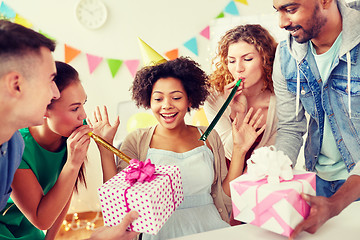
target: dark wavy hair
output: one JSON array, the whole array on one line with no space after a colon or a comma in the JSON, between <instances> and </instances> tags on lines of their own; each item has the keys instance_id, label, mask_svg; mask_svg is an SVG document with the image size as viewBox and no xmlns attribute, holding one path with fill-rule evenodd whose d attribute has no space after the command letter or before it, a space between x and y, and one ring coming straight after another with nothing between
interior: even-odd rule
<instances>
[{"instance_id":1,"label":"dark wavy hair","mask_svg":"<svg viewBox=\"0 0 360 240\"><path fill-rule=\"evenodd\" d=\"M59 90L61 97L61 92L65 89L72 84L81 82L80 81L78 72L73 68L73 67L66 63L58 61L55 62L56 66L57 73L54 79L55 82ZM83 162L79 171L78 176L76 180L75 186L75 190L78 191L78 186L79 182L84 184L85 187L87 187L85 176L85 166ZM48 109L52 109L53 105L59 99L52 99L51 103L48 105ZM65 154L64 158L67 159L67 154ZM65 138L65 142L66 140L68 138Z\"/></svg>"},{"instance_id":2,"label":"dark wavy hair","mask_svg":"<svg viewBox=\"0 0 360 240\"><path fill-rule=\"evenodd\" d=\"M265 78L265 84L267 89L273 91L272 71L275 54L277 43L267 30L261 26L257 24L248 24L244 25L240 25L227 31L221 39L218 44L217 52L212 62L215 66L215 71L211 74L210 79L210 85L218 91L223 92L224 86L235 80L228 69L228 59L227 59L229 47L232 44L242 41L255 46L255 48L259 53L263 60L263 71Z\"/></svg>"},{"instance_id":3,"label":"dark wavy hair","mask_svg":"<svg viewBox=\"0 0 360 240\"><path fill-rule=\"evenodd\" d=\"M192 108L197 110L204 102L209 93L208 89L209 89L208 77L204 71L200 69L199 64L187 57L179 57L177 59L153 66L146 66L137 72L131 88L132 92L132 99L135 100L137 107L141 106L147 109L150 108L151 93L155 82L161 78L173 77L180 80L185 90Z\"/></svg>"}]
</instances>

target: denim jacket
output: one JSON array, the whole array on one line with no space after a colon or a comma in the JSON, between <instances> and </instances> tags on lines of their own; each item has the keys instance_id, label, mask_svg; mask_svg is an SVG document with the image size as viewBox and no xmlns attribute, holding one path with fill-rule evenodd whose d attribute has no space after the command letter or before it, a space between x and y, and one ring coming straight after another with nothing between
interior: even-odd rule
<instances>
[{"instance_id":1,"label":"denim jacket","mask_svg":"<svg viewBox=\"0 0 360 240\"><path fill-rule=\"evenodd\" d=\"M338 5L343 20L342 37L342 43L340 47L339 54L331 68L331 72L327 82L323 83L314 58L310 51L309 42L302 44L298 43L289 35L288 39L280 43L276 52L273 74L274 87L277 98L277 106L279 123L276 144L277 149L282 151L288 155L295 165L298 154L303 141L302 137L307 132L307 137L304 150L306 170L313 171L320 153L322 142L324 126L324 118L328 117L329 121L337 146L349 172L360 159L360 31L360 12L348 7L343 1L339 0ZM309 122L307 126L306 110Z\"/></svg>"}]
</instances>

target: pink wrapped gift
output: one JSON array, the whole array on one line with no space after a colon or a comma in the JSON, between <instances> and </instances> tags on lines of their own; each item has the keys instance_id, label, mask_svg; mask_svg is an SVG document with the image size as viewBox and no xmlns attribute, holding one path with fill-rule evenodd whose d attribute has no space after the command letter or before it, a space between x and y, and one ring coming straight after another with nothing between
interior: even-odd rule
<instances>
[{"instance_id":1,"label":"pink wrapped gift","mask_svg":"<svg viewBox=\"0 0 360 240\"><path fill-rule=\"evenodd\" d=\"M134 221L128 228L129 230L151 234L155 235L161 228L167 220L183 200L183 193L179 167L173 166L156 166L151 163L149 159L144 162L132 159L129 166L102 185L98 190L103 214L104 224L108 226L114 226L120 223L128 211L133 210L139 212L139 218Z\"/></svg>"},{"instance_id":2,"label":"pink wrapped gift","mask_svg":"<svg viewBox=\"0 0 360 240\"><path fill-rule=\"evenodd\" d=\"M290 172L286 169L286 173L279 171L286 165L291 166L291 160L289 165L281 163L274 166L265 166L257 161L256 156L248 160L248 173L241 176L230 182L230 186L234 219L252 224L282 235L289 237L295 228L302 220L309 215L310 207L306 201L300 197L301 192L313 195L316 195L316 177L315 173L302 171L294 172L290 167ZM266 161L279 161L267 155ZM255 170L254 165L258 164ZM268 170L273 168L276 171ZM277 172L275 176L271 174ZM282 176L286 177L286 181Z\"/></svg>"}]
</instances>

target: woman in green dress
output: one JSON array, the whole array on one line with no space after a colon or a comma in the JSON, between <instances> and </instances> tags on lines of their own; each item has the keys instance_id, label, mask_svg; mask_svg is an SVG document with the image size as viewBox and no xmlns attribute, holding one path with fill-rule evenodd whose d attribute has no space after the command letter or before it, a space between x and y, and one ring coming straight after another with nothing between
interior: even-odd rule
<instances>
[{"instance_id":1,"label":"woman in green dress","mask_svg":"<svg viewBox=\"0 0 360 240\"><path fill-rule=\"evenodd\" d=\"M56 62L57 74L55 80L60 92L60 98L52 101L49 105L46 112L43 125L26 128L20 130L25 143L25 148L22 161L15 174L12 186L13 191L5 209L0 214L0 239L54 239L68 210L73 192L79 182L85 183L83 167L90 141L88 134L92 129L88 125L83 125L83 121L86 117L84 107L87 97L79 79L77 71L69 65L61 62ZM46 236L42 230L47 230Z\"/></svg>"}]
</instances>

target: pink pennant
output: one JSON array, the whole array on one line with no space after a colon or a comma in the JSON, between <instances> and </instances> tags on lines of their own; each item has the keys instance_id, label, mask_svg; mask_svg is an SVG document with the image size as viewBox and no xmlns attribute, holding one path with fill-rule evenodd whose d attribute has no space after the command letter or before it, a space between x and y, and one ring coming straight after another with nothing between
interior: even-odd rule
<instances>
[{"instance_id":1,"label":"pink pennant","mask_svg":"<svg viewBox=\"0 0 360 240\"><path fill-rule=\"evenodd\" d=\"M210 28L208 25L207 27L203 29L200 33L200 35L201 35L206 38L209 39L210 39Z\"/></svg>"},{"instance_id":2,"label":"pink pennant","mask_svg":"<svg viewBox=\"0 0 360 240\"><path fill-rule=\"evenodd\" d=\"M140 62L138 59L134 59L136 60L125 60L125 63L133 78L134 77L135 77L136 72Z\"/></svg>"},{"instance_id":3,"label":"pink pennant","mask_svg":"<svg viewBox=\"0 0 360 240\"><path fill-rule=\"evenodd\" d=\"M90 74L94 73L93 72L98 66L102 60L104 58L93 55L89 54L86 54L88 62Z\"/></svg>"}]
</instances>

